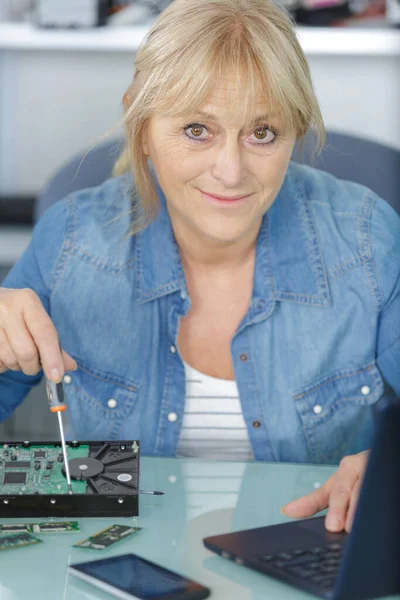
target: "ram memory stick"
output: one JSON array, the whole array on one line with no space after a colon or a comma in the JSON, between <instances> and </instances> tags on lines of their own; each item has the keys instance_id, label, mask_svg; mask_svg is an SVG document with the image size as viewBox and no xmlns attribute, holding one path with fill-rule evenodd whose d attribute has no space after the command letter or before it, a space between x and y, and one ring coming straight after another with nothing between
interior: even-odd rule
<instances>
[{"instance_id":1,"label":"ram memory stick","mask_svg":"<svg viewBox=\"0 0 400 600\"><path fill-rule=\"evenodd\" d=\"M0 551L10 549L22 547L34 544L41 543L42 540L38 539L34 537L28 533L22 533L18 534L0 537Z\"/></svg>"},{"instance_id":2,"label":"ram memory stick","mask_svg":"<svg viewBox=\"0 0 400 600\"><path fill-rule=\"evenodd\" d=\"M114 544L141 530L143 528L125 526L123 525L113 525L74 545L75 547L99 550L105 549Z\"/></svg>"},{"instance_id":3,"label":"ram memory stick","mask_svg":"<svg viewBox=\"0 0 400 600\"><path fill-rule=\"evenodd\" d=\"M21 532L36 533L63 532L80 531L79 522L42 522L40 523L16 523L0 524L0 533L17 533Z\"/></svg>"},{"instance_id":4,"label":"ram memory stick","mask_svg":"<svg viewBox=\"0 0 400 600\"><path fill-rule=\"evenodd\" d=\"M36 533L67 532L80 531L79 523L75 521L70 522L66 521L64 522L52 522L30 523L16 523L0 524L0 533L17 533L21 532Z\"/></svg>"}]
</instances>

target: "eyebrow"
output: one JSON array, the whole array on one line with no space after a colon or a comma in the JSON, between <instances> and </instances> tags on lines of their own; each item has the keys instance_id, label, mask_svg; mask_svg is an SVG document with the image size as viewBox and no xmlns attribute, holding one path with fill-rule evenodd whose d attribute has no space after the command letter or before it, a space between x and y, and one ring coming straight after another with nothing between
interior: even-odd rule
<instances>
[{"instance_id":1,"label":"eyebrow","mask_svg":"<svg viewBox=\"0 0 400 600\"><path fill-rule=\"evenodd\" d=\"M262 115L258 116L253 120L253 124L256 125L260 123L264 123L272 118L276 118L278 116L274 113L272 113L268 115ZM205 119L208 120L215 121L213 122L218 122L216 115L207 112L201 111L197 111L194 114L195 117L200 116Z\"/></svg>"}]
</instances>

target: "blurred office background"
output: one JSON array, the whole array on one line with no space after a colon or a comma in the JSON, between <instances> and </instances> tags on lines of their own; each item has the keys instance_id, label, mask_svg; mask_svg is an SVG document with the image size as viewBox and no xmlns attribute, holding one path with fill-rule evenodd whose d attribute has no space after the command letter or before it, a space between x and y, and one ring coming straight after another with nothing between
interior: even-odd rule
<instances>
[{"instance_id":1,"label":"blurred office background","mask_svg":"<svg viewBox=\"0 0 400 600\"><path fill-rule=\"evenodd\" d=\"M80 156L95 143L95 148L85 159L82 167L92 171L96 168L96 151L111 140L108 152L118 153L118 146L111 143L123 134L117 129L107 138L101 139L118 121L122 113L122 96L132 77L134 54L157 14L169 4L169 0L0 0L0 285L8 271L29 243L33 224L53 195L61 194L66 183L59 172L74 159L80 163ZM350 138L374 142L368 152L376 150L376 169L382 160L379 148L389 149L392 163L400 149L400 0L281 0L296 20L299 38L309 62L316 91L328 130L348 136L348 144L336 149L349 165L357 163L357 147ZM46 397L42 381L10 419L0 424L0 439L51 439L57 436L56 422L46 407ZM334 152L337 138L331 137ZM71 168L66 175L71 180Z\"/></svg>"}]
</instances>

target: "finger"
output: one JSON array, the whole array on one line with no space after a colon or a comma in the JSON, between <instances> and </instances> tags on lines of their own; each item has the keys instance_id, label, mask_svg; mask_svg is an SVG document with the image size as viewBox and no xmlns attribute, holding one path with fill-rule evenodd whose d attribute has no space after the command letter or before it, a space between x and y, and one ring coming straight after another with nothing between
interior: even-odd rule
<instances>
[{"instance_id":1,"label":"finger","mask_svg":"<svg viewBox=\"0 0 400 600\"><path fill-rule=\"evenodd\" d=\"M30 302L25 304L23 310L23 315L27 329L31 335L39 352L39 356L42 367L47 378L57 383L61 380L64 373L64 364L58 336L57 332L50 318L47 314L39 300Z\"/></svg>"},{"instance_id":2,"label":"finger","mask_svg":"<svg viewBox=\"0 0 400 600\"><path fill-rule=\"evenodd\" d=\"M302 518L314 515L316 513L327 508L334 475L332 475L321 487L316 490L289 503L282 507L281 512L286 515L295 518Z\"/></svg>"},{"instance_id":3,"label":"finger","mask_svg":"<svg viewBox=\"0 0 400 600\"><path fill-rule=\"evenodd\" d=\"M10 346L17 360L21 370L27 375L35 375L40 371L41 367L39 361L39 357L38 350L32 338L20 313L14 315L10 314L6 332Z\"/></svg>"},{"instance_id":4,"label":"finger","mask_svg":"<svg viewBox=\"0 0 400 600\"><path fill-rule=\"evenodd\" d=\"M338 470L335 475L329 500L329 509L326 517L325 524L326 528L333 532L342 531L344 527L351 496L354 487L359 477L359 473L350 457L345 457L341 462Z\"/></svg>"},{"instance_id":5,"label":"finger","mask_svg":"<svg viewBox=\"0 0 400 600\"><path fill-rule=\"evenodd\" d=\"M362 479L363 478L359 477L353 489L350 500L349 506L345 523L345 531L350 532L353 523L360 492L362 484Z\"/></svg>"},{"instance_id":6,"label":"finger","mask_svg":"<svg viewBox=\"0 0 400 600\"><path fill-rule=\"evenodd\" d=\"M0 373L2 373L8 370L8 369L0 359Z\"/></svg>"},{"instance_id":7,"label":"finger","mask_svg":"<svg viewBox=\"0 0 400 600\"><path fill-rule=\"evenodd\" d=\"M74 359L68 354L63 350L62 349L62 354L64 366L65 371L77 370L77 365Z\"/></svg>"},{"instance_id":8,"label":"finger","mask_svg":"<svg viewBox=\"0 0 400 600\"><path fill-rule=\"evenodd\" d=\"M7 370L19 371L20 367L17 359L11 348L4 330L0 330L0 358L3 364L6 366Z\"/></svg>"}]
</instances>

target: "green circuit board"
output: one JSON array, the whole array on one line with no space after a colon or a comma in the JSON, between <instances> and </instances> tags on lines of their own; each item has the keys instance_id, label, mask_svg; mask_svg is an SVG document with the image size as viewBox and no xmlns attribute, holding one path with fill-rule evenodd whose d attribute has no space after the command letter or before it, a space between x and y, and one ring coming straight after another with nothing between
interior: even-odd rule
<instances>
[{"instance_id":1,"label":"green circuit board","mask_svg":"<svg viewBox=\"0 0 400 600\"><path fill-rule=\"evenodd\" d=\"M64 462L61 447L38 445L33 444L29 447L14 446L0 443L0 493L4 495L47 494L68 494L66 477L61 473ZM89 445L81 445L75 448L68 446L67 450L68 460L89 456ZM73 492L77 494L85 494L87 483L83 481L71 480Z\"/></svg>"},{"instance_id":2,"label":"green circuit board","mask_svg":"<svg viewBox=\"0 0 400 600\"><path fill-rule=\"evenodd\" d=\"M3 550L18 548L34 544L42 543L42 540L36 538L28 533L15 534L17 535L4 536L0 537L0 551Z\"/></svg>"},{"instance_id":3,"label":"green circuit board","mask_svg":"<svg viewBox=\"0 0 400 600\"><path fill-rule=\"evenodd\" d=\"M59 522L51 521L52 522L30 523L10 523L0 524L0 534L27 533L35 533L33 534L44 533L73 532L80 531L79 523L75 521L63 521Z\"/></svg>"}]
</instances>

